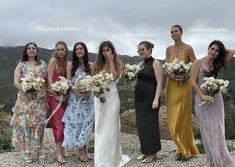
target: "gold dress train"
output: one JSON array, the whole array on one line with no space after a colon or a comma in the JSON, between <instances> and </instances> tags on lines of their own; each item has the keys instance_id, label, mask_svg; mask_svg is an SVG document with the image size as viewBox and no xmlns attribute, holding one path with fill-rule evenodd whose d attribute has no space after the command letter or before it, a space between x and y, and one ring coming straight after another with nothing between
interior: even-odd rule
<instances>
[{"instance_id":1,"label":"gold dress train","mask_svg":"<svg viewBox=\"0 0 235 167\"><path fill-rule=\"evenodd\" d=\"M185 81L185 82L179 86L175 80L168 77L167 82L166 90L167 104L168 119L168 123L170 134L172 138L177 147L178 152L182 154L184 157L188 158L191 156L199 154L198 150L196 146L192 130L192 90L190 82L190 80ZM188 57L189 56L180 55L178 58L185 61L185 63L189 63L190 61ZM169 58L168 62L171 62L175 57L171 55Z\"/></svg>"}]
</instances>

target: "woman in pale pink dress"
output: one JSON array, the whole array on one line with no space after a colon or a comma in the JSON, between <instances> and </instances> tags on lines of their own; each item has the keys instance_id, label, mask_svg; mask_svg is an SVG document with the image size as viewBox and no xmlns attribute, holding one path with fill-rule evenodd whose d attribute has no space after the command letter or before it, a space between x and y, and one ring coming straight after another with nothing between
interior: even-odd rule
<instances>
[{"instance_id":1,"label":"woman in pale pink dress","mask_svg":"<svg viewBox=\"0 0 235 167\"><path fill-rule=\"evenodd\" d=\"M225 137L224 116L224 106L223 99L221 93L217 94L213 97L206 95L200 87L203 82L203 78L208 77L213 77L217 79L218 73L228 60L232 58L235 53L235 50L226 50L222 42L215 40L210 44L208 48L208 55L199 60L195 61L192 67L191 74L191 82L193 87L196 92L195 101L195 110L199 125L202 139L206 155L206 166L211 167L233 167L234 165L226 145ZM213 101L214 101L212 105L202 104L204 105L198 105L205 101Z\"/></svg>"}]
</instances>

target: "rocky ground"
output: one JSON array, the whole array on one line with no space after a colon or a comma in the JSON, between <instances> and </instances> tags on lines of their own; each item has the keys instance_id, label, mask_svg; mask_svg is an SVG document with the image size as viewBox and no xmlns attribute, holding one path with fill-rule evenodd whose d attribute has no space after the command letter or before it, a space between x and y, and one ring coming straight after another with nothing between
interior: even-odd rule
<instances>
[{"instance_id":1,"label":"rocky ground","mask_svg":"<svg viewBox=\"0 0 235 167\"><path fill-rule=\"evenodd\" d=\"M133 134L122 133L121 138L123 154L125 154L131 157L131 161L124 167L202 167L205 159L205 155L201 155L197 157L191 159L185 162L177 161L173 160L176 153L176 149L172 141L168 140L162 140L162 149L157 155L157 160L153 162L148 164L144 164L136 160L136 158L139 154L139 144L138 137ZM0 167L21 167L25 166L36 167L34 166L42 167L40 166L47 167L52 167L61 166L60 164L57 163L55 159L54 144L51 129L46 129L45 136L44 144L44 148L46 159L39 162L35 160L32 164L24 164L23 157L20 153L12 152L0 153ZM80 162L76 153L76 150L68 150L69 156L66 160L66 164L62 166L67 167L94 167L94 161L84 162ZM235 164L235 152L232 152L231 154ZM94 136L91 137L94 139Z\"/></svg>"}]
</instances>

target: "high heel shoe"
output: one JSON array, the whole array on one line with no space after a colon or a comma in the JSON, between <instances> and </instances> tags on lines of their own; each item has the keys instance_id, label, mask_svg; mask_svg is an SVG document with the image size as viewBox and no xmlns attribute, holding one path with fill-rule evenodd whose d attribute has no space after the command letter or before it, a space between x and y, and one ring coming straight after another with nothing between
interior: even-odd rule
<instances>
[{"instance_id":1,"label":"high heel shoe","mask_svg":"<svg viewBox=\"0 0 235 167\"><path fill-rule=\"evenodd\" d=\"M65 150L63 150L63 155L66 159L67 158L69 157L69 153Z\"/></svg>"},{"instance_id":2,"label":"high heel shoe","mask_svg":"<svg viewBox=\"0 0 235 167\"><path fill-rule=\"evenodd\" d=\"M183 161L187 161L191 158L190 157L186 158L186 157L182 155L182 156L181 160Z\"/></svg>"},{"instance_id":3,"label":"high heel shoe","mask_svg":"<svg viewBox=\"0 0 235 167\"><path fill-rule=\"evenodd\" d=\"M27 164L28 162L28 164L33 162L31 155L31 153L27 153L26 152L25 157L24 159Z\"/></svg>"},{"instance_id":4,"label":"high heel shoe","mask_svg":"<svg viewBox=\"0 0 235 167\"><path fill-rule=\"evenodd\" d=\"M88 151L87 146L85 146L84 149L86 156L88 160L93 160L93 159L89 152Z\"/></svg>"},{"instance_id":5,"label":"high heel shoe","mask_svg":"<svg viewBox=\"0 0 235 167\"><path fill-rule=\"evenodd\" d=\"M182 158L182 154L181 153L177 153L175 157L176 162L177 161L180 161Z\"/></svg>"},{"instance_id":6,"label":"high heel shoe","mask_svg":"<svg viewBox=\"0 0 235 167\"><path fill-rule=\"evenodd\" d=\"M42 150L37 150L37 158L38 160L45 159L45 156Z\"/></svg>"},{"instance_id":7,"label":"high heel shoe","mask_svg":"<svg viewBox=\"0 0 235 167\"><path fill-rule=\"evenodd\" d=\"M145 159L140 162L145 163L150 163L154 161L155 159L156 161L156 155L147 155Z\"/></svg>"},{"instance_id":8,"label":"high heel shoe","mask_svg":"<svg viewBox=\"0 0 235 167\"><path fill-rule=\"evenodd\" d=\"M137 156L137 160L144 160L145 159L147 155L145 154L140 155L138 158Z\"/></svg>"}]
</instances>

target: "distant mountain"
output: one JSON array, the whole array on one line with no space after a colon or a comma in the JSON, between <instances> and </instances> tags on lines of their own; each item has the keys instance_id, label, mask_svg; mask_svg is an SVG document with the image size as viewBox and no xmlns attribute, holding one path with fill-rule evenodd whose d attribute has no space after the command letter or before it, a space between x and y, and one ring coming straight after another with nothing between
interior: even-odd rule
<instances>
[{"instance_id":1,"label":"distant mountain","mask_svg":"<svg viewBox=\"0 0 235 167\"><path fill-rule=\"evenodd\" d=\"M9 47L1 47L0 45L0 103L1 101L8 104L13 104L15 100L16 90L14 86L13 85L13 75L16 64L21 58L24 47L25 46ZM224 69L220 75L220 78L227 79L230 81L229 92L229 96L225 97L234 101L235 101L235 78L234 80L235 73L233 69L235 68L235 59L233 59L233 61L225 71ZM48 62L51 57L53 50L48 49L44 48L39 48L39 59L43 59L44 61ZM131 57L127 55L120 55L121 58L124 63L129 63L131 64L136 63L141 61L141 58L137 56ZM94 53L89 53L89 60L93 62L95 58L96 54ZM71 52L72 54L71 50L68 55L68 58L70 61L71 57ZM165 62L161 60L162 65ZM164 79L165 81L165 76Z\"/></svg>"},{"instance_id":2,"label":"distant mountain","mask_svg":"<svg viewBox=\"0 0 235 167\"><path fill-rule=\"evenodd\" d=\"M16 64L21 58L24 47L25 46L9 47L4 47L0 46L0 81L3 81L8 83L13 81L13 74ZM51 57L53 50L48 49L44 48L39 48L39 59L43 59L44 61L48 63L48 62ZM140 62L141 60L139 57L135 56L136 57L132 57L125 55L121 55L121 60L125 63L129 63L134 64L132 63ZM89 53L89 58L91 62L93 62L95 58L96 54L94 53ZM71 55L72 51L69 51L68 58L70 61L71 59Z\"/></svg>"},{"instance_id":3,"label":"distant mountain","mask_svg":"<svg viewBox=\"0 0 235 167\"><path fill-rule=\"evenodd\" d=\"M3 102L7 104L8 108L12 107L16 97L16 91L17 91L13 84L13 75L16 64L21 58L24 47L25 46L9 47L4 47L0 46L0 102ZM40 48L39 49L39 59L43 59L44 61L48 63L53 51L52 49ZM140 57L136 56L135 57L131 57L126 55L120 55L121 59L124 63L128 63L132 64L141 61ZM91 62L93 62L95 58L96 54L94 53L89 53L89 58ZM71 59L71 55L72 51L69 51L68 58L70 61Z\"/></svg>"},{"instance_id":4,"label":"distant mountain","mask_svg":"<svg viewBox=\"0 0 235 167\"><path fill-rule=\"evenodd\" d=\"M6 111L10 111L15 102L17 91L13 84L13 76L14 70L16 66L16 62L21 59L22 53L24 48L23 46L13 47L0 47L0 103L6 104ZM232 62L228 67L228 68L220 73L219 78L226 79L230 81L229 87L228 94L223 95L225 107L225 121L226 137L231 138L235 138L235 132L234 128L235 124L235 114L234 110L235 106L235 70L234 72L235 66L235 58ZM129 85L124 79L120 79L119 85L122 89L119 90L119 93L121 101L121 111L125 111L131 107L133 108L133 92L125 85ZM43 59L44 61L48 62L51 57L53 50L43 48L39 48L39 59ZM120 57L124 63L128 63L132 64L141 61L140 57L136 56L135 57L131 57L127 55L121 55ZM89 59L93 62L96 55L95 53L89 53ZM165 98L164 96L166 91L162 91L161 100L163 106L164 104ZM166 75L164 75L164 83L163 87L165 87ZM68 59L71 59L71 50L68 55ZM162 65L165 61L161 61Z\"/></svg>"}]
</instances>

